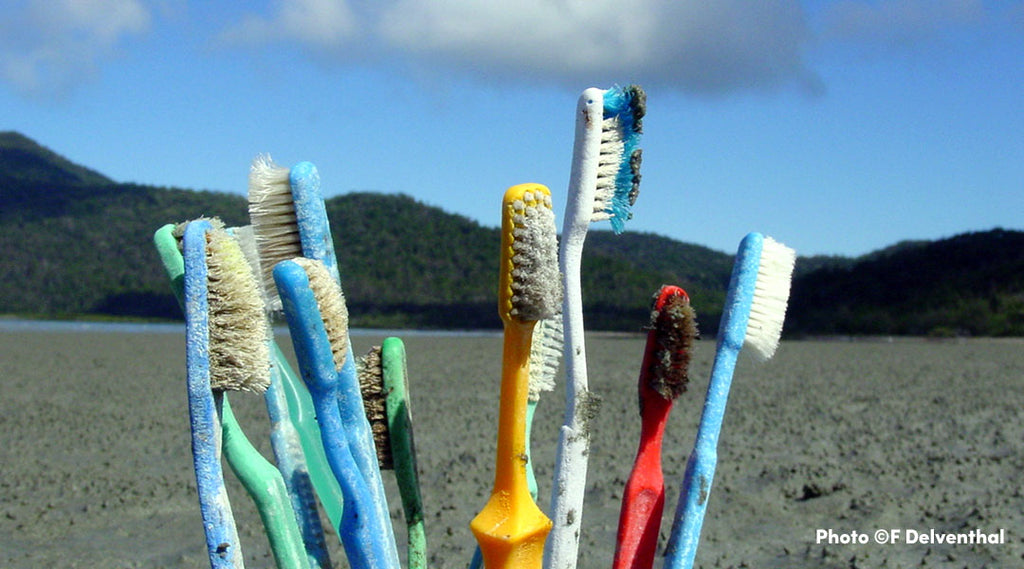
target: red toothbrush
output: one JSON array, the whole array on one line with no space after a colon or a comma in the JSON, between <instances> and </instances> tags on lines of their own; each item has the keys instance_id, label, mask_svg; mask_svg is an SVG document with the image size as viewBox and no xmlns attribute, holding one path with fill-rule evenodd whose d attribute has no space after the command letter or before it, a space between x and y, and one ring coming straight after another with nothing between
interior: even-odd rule
<instances>
[{"instance_id":1,"label":"red toothbrush","mask_svg":"<svg viewBox=\"0 0 1024 569\"><path fill-rule=\"evenodd\" d=\"M613 569L651 569L655 555L664 505L664 484L661 463L661 451L664 429L675 398L686 390L691 345L697 334L695 313L690 305L687 293L680 287L664 284L656 296L652 310L650 327L638 383L640 411L642 422L640 441L634 465L625 487L619 521Z\"/></svg>"}]
</instances>

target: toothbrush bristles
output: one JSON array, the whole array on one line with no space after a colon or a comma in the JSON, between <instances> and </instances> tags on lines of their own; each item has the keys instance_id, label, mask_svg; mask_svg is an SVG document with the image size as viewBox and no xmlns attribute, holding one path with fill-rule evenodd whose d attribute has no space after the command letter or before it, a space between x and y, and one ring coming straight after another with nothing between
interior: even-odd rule
<instances>
[{"instance_id":1,"label":"toothbrush bristles","mask_svg":"<svg viewBox=\"0 0 1024 569\"><path fill-rule=\"evenodd\" d=\"M262 270L263 289L268 293L270 308L275 311L280 310L280 299L273 293L276 289L273 277L273 268L279 262L301 256L302 250L298 230L298 224L289 179L289 169L275 164L268 155L260 155L255 158L250 169L248 195L250 219L253 227Z\"/></svg>"},{"instance_id":2,"label":"toothbrush bristles","mask_svg":"<svg viewBox=\"0 0 1024 569\"><path fill-rule=\"evenodd\" d=\"M639 137L642 132L642 120L646 112L646 94L638 85L631 85L625 88L614 88L604 92L604 109L592 221L610 220L616 233L622 233L625 221L632 217L631 209L638 197L641 177L642 150L638 147Z\"/></svg>"},{"instance_id":3,"label":"toothbrush bristles","mask_svg":"<svg viewBox=\"0 0 1024 569\"><path fill-rule=\"evenodd\" d=\"M387 396L385 392L381 353L382 349L380 345L371 347L367 353L359 358L357 367L359 384L362 395L364 407L374 440L378 461L381 469L394 470L394 463L390 445L387 409Z\"/></svg>"},{"instance_id":4,"label":"toothbrush bristles","mask_svg":"<svg viewBox=\"0 0 1024 569\"><path fill-rule=\"evenodd\" d=\"M512 290L510 315L522 321L536 321L550 317L559 311L561 306L561 281L558 268L556 227L550 195L539 192L525 192L522 199L512 203L512 218L513 226L511 286Z\"/></svg>"},{"instance_id":5,"label":"toothbrush bristles","mask_svg":"<svg viewBox=\"0 0 1024 569\"><path fill-rule=\"evenodd\" d=\"M267 340L270 334L259 285L235 238L222 229L215 228L207 232L206 258L207 264L210 380L212 389L224 391L244 390L262 393L270 384L270 358Z\"/></svg>"},{"instance_id":6,"label":"toothbrush bristles","mask_svg":"<svg viewBox=\"0 0 1024 569\"><path fill-rule=\"evenodd\" d=\"M333 278L324 264L316 260L300 257L290 259L300 266L306 273L309 281L309 285L320 311L325 330L331 346L335 367L339 371L346 361L348 349L348 315L347 306L340 286Z\"/></svg>"},{"instance_id":7,"label":"toothbrush bristles","mask_svg":"<svg viewBox=\"0 0 1024 569\"><path fill-rule=\"evenodd\" d=\"M769 359L774 355L780 339L789 297L791 281L796 258L795 251L769 237L764 237L754 295L744 341L744 346L749 346L756 358L763 361Z\"/></svg>"},{"instance_id":8,"label":"toothbrush bristles","mask_svg":"<svg viewBox=\"0 0 1024 569\"><path fill-rule=\"evenodd\" d=\"M562 314L558 313L549 318L539 321L535 327L531 347L529 370L530 377L529 386L529 400L538 401L541 392L553 390L556 382L555 378L560 365L564 343L564 338Z\"/></svg>"},{"instance_id":9,"label":"toothbrush bristles","mask_svg":"<svg viewBox=\"0 0 1024 569\"><path fill-rule=\"evenodd\" d=\"M656 303L651 315L651 325L654 335L650 364L647 374L650 387L656 391L664 398L670 400L674 399L686 391L689 380L688 374L692 344L698 337L696 314L690 303L689 298L683 290L677 287L664 287L659 295L655 299ZM663 304L658 308L657 302L663 299Z\"/></svg>"}]
</instances>

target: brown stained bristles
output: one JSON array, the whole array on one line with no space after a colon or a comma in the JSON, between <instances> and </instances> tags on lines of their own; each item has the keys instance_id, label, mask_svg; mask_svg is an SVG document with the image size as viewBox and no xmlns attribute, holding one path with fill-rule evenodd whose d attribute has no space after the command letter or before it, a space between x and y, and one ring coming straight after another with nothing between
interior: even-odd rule
<instances>
[{"instance_id":1,"label":"brown stained bristles","mask_svg":"<svg viewBox=\"0 0 1024 569\"><path fill-rule=\"evenodd\" d=\"M360 358L357 366L359 383L366 415L370 425L377 454L378 461L381 469L394 470L394 464L391 450L387 411L387 395L385 391L381 355L381 346L373 346L367 353Z\"/></svg>"},{"instance_id":2,"label":"brown stained bristles","mask_svg":"<svg viewBox=\"0 0 1024 569\"><path fill-rule=\"evenodd\" d=\"M687 390L688 378L688 371L693 343L698 337L696 314L685 294L668 296L661 309L652 310L651 326L656 336L656 342L648 371L649 386L666 399L674 399Z\"/></svg>"},{"instance_id":3,"label":"brown stained bristles","mask_svg":"<svg viewBox=\"0 0 1024 569\"><path fill-rule=\"evenodd\" d=\"M646 115L647 105L647 97L645 91L637 84L627 86L626 90L629 100L629 104L633 118L633 127L636 133L642 133L642 118Z\"/></svg>"}]
</instances>

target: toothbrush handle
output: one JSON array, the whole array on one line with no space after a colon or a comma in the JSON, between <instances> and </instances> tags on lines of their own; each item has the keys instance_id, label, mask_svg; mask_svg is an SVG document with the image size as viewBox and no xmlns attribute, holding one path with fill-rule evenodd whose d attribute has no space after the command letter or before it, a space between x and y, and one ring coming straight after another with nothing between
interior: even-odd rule
<instances>
[{"instance_id":1,"label":"toothbrush handle","mask_svg":"<svg viewBox=\"0 0 1024 569\"><path fill-rule=\"evenodd\" d=\"M351 569L386 569L394 567L388 563L390 558L385 538L377 530L373 521L377 516L370 491L358 468L350 450L334 399L329 397L315 398L315 406L327 457L337 480L344 494L345 506L342 519L340 535Z\"/></svg>"},{"instance_id":2,"label":"toothbrush handle","mask_svg":"<svg viewBox=\"0 0 1024 569\"><path fill-rule=\"evenodd\" d=\"M529 401L527 406L526 425L526 456L528 457L526 467L527 484L529 492L532 498L536 500L538 492L537 482L532 464L533 464L532 455L530 451L530 443L533 419L538 401ZM478 544L475 549L469 565L469 569L481 569L483 562L482 553Z\"/></svg>"},{"instance_id":3,"label":"toothbrush handle","mask_svg":"<svg viewBox=\"0 0 1024 569\"><path fill-rule=\"evenodd\" d=\"M664 429L672 404L644 384L641 392L644 396L640 444L632 470L624 490L618 528L613 569L652 569L656 551L665 499L661 455Z\"/></svg>"},{"instance_id":4,"label":"toothbrush handle","mask_svg":"<svg viewBox=\"0 0 1024 569\"><path fill-rule=\"evenodd\" d=\"M564 420L559 432L550 509L553 525L545 546L544 569L576 569L578 556L579 538L582 522L591 437L587 422L596 411L599 400L589 392L580 276L582 251L589 215L584 222L580 218L584 210L570 217L567 204L566 220L575 219L578 226L569 231L562 243L561 258L564 289L563 312L563 326L565 337L566 402ZM570 192L570 201L582 210L578 195Z\"/></svg>"},{"instance_id":5,"label":"toothbrush handle","mask_svg":"<svg viewBox=\"0 0 1024 569\"><path fill-rule=\"evenodd\" d=\"M717 447L732 378L742 341L742 337L737 341L736 334L726 333L721 339L717 350L703 410L693 450L688 460L676 510L670 539L666 549L664 569L690 569L693 565L699 543L700 535L718 458Z\"/></svg>"},{"instance_id":6,"label":"toothbrush handle","mask_svg":"<svg viewBox=\"0 0 1024 569\"><path fill-rule=\"evenodd\" d=\"M375 530L386 543L391 565L399 568L399 556L374 440L365 410L355 364L354 352L349 339L348 357L338 373L339 385L336 402L339 417L348 440L349 449L354 461L366 484L376 515L370 520L377 525Z\"/></svg>"},{"instance_id":7,"label":"toothbrush handle","mask_svg":"<svg viewBox=\"0 0 1024 569\"><path fill-rule=\"evenodd\" d=\"M284 373L280 366L287 364L272 357L270 384L264 396L271 425L270 438L275 459L299 528L309 563L314 569L331 568L331 563L327 550L319 512L309 470L297 429L291 419L284 391ZM271 352L276 353L280 350L272 340Z\"/></svg>"},{"instance_id":8,"label":"toothbrush handle","mask_svg":"<svg viewBox=\"0 0 1024 569\"><path fill-rule=\"evenodd\" d=\"M494 486L488 502L470 524L480 546L485 566L489 569L541 569L544 541L552 524L529 495L525 470L525 412L528 396L528 362L534 322L506 321L505 328Z\"/></svg>"},{"instance_id":9,"label":"toothbrush handle","mask_svg":"<svg viewBox=\"0 0 1024 569\"><path fill-rule=\"evenodd\" d=\"M395 476L397 480L407 527L407 556L409 569L426 569L427 548L424 518L418 472L408 389L408 376L404 344L400 338L389 337L384 339L381 346L382 369L384 385L387 396L386 403Z\"/></svg>"},{"instance_id":10,"label":"toothbrush handle","mask_svg":"<svg viewBox=\"0 0 1024 569\"><path fill-rule=\"evenodd\" d=\"M222 406L222 416L224 456L256 505L265 529L277 566L281 569L309 569L309 564L304 550L302 536L290 503L288 491L280 471L267 461L248 439L238 424L231 410L228 398L224 396Z\"/></svg>"},{"instance_id":11,"label":"toothbrush handle","mask_svg":"<svg viewBox=\"0 0 1024 569\"><path fill-rule=\"evenodd\" d=\"M688 460L669 542L665 554L664 569L689 569L693 567L699 544L700 536L717 462L717 452L713 449L695 449Z\"/></svg>"},{"instance_id":12,"label":"toothbrush handle","mask_svg":"<svg viewBox=\"0 0 1024 569\"><path fill-rule=\"evenodd\" d=\"M287 401L291 419L299 435L299 440L304 452L311 481L323 507L334 529L339 533L343 510L344 497L340 487L334 476L325 454L319 426L317 422L312 398L302 381L296 375L278 345L272 344L274 362L281 373L281 387Z\"/></svg>"}]
</instances>

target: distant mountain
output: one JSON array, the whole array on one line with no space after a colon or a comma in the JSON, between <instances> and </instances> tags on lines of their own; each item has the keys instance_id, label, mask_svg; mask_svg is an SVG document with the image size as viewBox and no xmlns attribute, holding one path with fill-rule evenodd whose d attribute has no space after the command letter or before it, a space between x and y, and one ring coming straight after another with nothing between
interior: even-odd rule
<instances>
[{"instance_id":1,"label":"distant mountain","mask_svg":"<svg viewBox=\"0 0 1024 569\"><path fill-rule=\"evenodd\" d=\"M230 226L247 224L245 197L232 194L116 183L101 174L71 162L18 133L0 134L0 313L52 317L90 315L181 318L152 245L152 233L165 223L217 215ZM958 333L1024 335L1023 232L996 230L935 242L904 243L860 258L818 257L799 259L786 330L792 334ZM354 327L499 328L496 305L498 230L421 203L408 196L356 192L325 200ZM589 329L639 331L647 322L650 296L665 282L681 285L691 294L704 334L715 333L733 261L729 254L651 234L590 231L583 264L583 285Z\"/></svg>"},{"instance_id":2,"label":"distant mountain","mask_svg":"<svg viewBox=\"0 0 1024 569\"><path fill-rule=\"evenodd\" d=\"M996 229L991 231L970 233L932 242L922 241L904 242L859 258L851 263L827 266L803 275L794 281L787 330L807 334L839 334L1024 335L1024 232Z\"/></svg>"}]
</instances>

